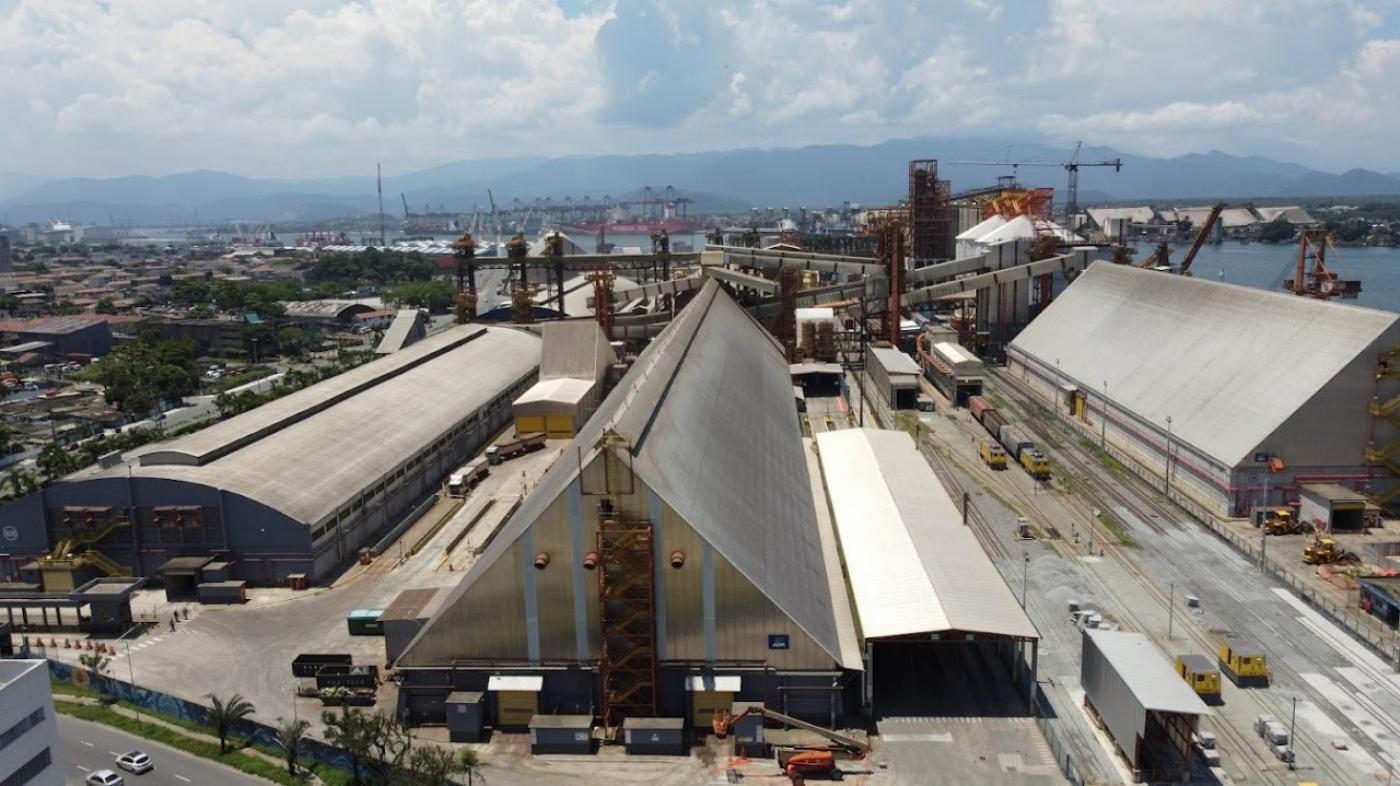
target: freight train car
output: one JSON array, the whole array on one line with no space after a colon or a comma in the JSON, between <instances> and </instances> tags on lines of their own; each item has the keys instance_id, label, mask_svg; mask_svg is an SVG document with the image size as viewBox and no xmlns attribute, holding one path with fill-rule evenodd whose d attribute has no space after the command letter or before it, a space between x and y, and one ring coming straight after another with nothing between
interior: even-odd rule
<instances>
[{"instance_id":1,"label":"freight train car","mask_svg":"<svg viewBox=\"0 0 1400 786\"><path fill-rule=\"evenodd\" d=\"M969 396L968 407L973 416L1004 450L1009 460L1021 465L1030 474L1038 480L1047 480L1050 476L1049 462L1045 455L1038 450L1033 442L1023 430L1011 424L982 396ZM988 458L984 453L983 458L990 464Z\"/></svg>"}]
</instances>

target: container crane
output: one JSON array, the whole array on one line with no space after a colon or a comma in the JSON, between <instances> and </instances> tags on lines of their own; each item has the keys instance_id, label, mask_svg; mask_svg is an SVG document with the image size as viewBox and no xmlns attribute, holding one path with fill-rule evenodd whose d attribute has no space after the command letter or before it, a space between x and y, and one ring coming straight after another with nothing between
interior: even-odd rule
<instances>
[{"instance_id":1,"label":"container crane","mask_svg":"<svg viewBox=\"0 0 1400 786\"><path fill-rule=\"evenodd\" d=\"M1199 228L1193 241L1177 272L1181 275L1188 275L1194 259L1210 234L1213 230L1223 210L1228 206L1224 203L1217 203L1211 209L1208 215ZM1149 268L1158 266L1169 267L1169 245L1164 242L1159 244L1154 253L1137 266L1141 268Z\"/></svg>"},{"instance_id":2,"label":"container crane","mask_svg":"<svg viewBox=\"0 0 1400 786\"><path fill-rule=\"evenodd\" d=\"M1073 230L1072 221L1078 210L1078 177L1080 167L1113 167L1116 172L1121 170L1122 162L1120 158L1109 159L1100 161L1081 161L1080 156L1083 142L1079 141L1075 143L1072 155L1066 160L1005 160L1001 161L985 160L966 160L949 162L950 164L969 165L1012 166L1014 172L1019 166L1052 166L1065 168L1068 178L1068 185L1066 199L1066 228Z\"/></svg>"}]
</instances>

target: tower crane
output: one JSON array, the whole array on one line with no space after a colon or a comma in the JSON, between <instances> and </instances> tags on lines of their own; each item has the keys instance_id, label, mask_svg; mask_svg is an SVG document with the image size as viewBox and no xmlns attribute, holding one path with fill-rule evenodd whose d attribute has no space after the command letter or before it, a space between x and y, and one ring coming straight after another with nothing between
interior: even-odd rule
<instances>
[{"instance_id":1,"label":"tower crane","mask_svg":"<svg viewBox=\"0 0 1400 786\"><path fill-rule=\"evenodd\" d=\"M1100 161L1081 161L1080 157L1083 141L1077 141L1069 158L1064 160L1048 160L1038 159L993 161L995 160L972 160L952 161L947 163L962 165L1011 166L1014 173L1019 166L1052 166L1065 168L1068 178L1068 185L1066 197L1066 227L1072 230L1073 217L1078 211L1078 177L1080 167L1113 167L1116 172L1121 170L1122 162L1120 158L1109 159Z\"/></svg>"}]
</instances>

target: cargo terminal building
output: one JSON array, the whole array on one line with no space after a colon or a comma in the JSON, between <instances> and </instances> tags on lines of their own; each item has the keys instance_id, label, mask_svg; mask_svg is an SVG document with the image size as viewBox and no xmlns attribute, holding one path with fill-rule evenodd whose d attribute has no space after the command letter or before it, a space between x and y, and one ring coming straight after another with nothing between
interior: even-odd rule
<instances>
[{"instance_id":1,"label":"cargo terminal building","mask_svg":"<svg viewBox=\"0 0 1400 786\"><path fill-rule=\"evenodd\" d=\"M1063 292L1008 347L1007 372L1054 404L1058 416L1077 420L1096 444L1101 440L1130 468L1159 485L1169 480L1172 497L1214 515L1243 516L1253 507L1297 501L1303 484L1336 483L1372 496L1399 498L1400 430L1386 415L1399 389L1400 314L1129 267L1097 261Z\"/></svg>"},{"instance_id":2,"label":"cargo terminal building","mask_svg":"<svg viewBox=\"0 0 1400 786\"><path fill-rule=\"evenodd\" d=\"M510 423L511 402L535 382L541 354L540 338L519 329L473 326L453 327L407 348L194 433L113 457L0 509L0 527L17 537L3 543L18 569L66 540L78 564L68 582L81 583L89 575L117 572L151 577L176 558L210 557L228 564L228 577L261 584L282 583L299 573L311 584L325 578L407 515L440 485L441 480ZM44 574L45 588L62 589L63 578Z\"/></svg>"},{"instance_id":3,"label":"cargo terminal building","mask_svg":"<svg viewBox=\"0 0 1400 786\"><path fill-rule=\"evenodd\" d=\"M439 723L452 716L446 705L470 698L482 704L469 712L501 727L525 726L532 717L585 715L613 726L622 718L664 717L708 729L713 712L748 700L828 726L871 705L874 695L899 695L904 659L930 661L917 643L940 631L949 647L975 643L1004 654L1037 636L985 554L970 566L934 565L936 529L903 541L899 564L918 593L906 606L879 614L878 553L863 550L857 602L871 604L854 609L843 572L836 522L856 530L871 473L896 472L896 462L839 473L855 480L835 517L827 504L816 450L802 436L784 353L766 331L713 280L645 350L420 631L393 664L400 677L400 707L414 723ZM930 526L916 506L929 497L885 491L878 513L884 531ZM1007 626L996 614L977 623L960 612L981 603L1002 612L1009 602L1015 620ZM876 636L896 647L907 636L907 656L883 660ZM959 600L946 598L970 572L982 575ZM981 672L948 677L953 684L976 685L989 679ZM874 672L887 688L866 682L871 657L881 661ZM931 580L927 574L952 569L947 579ZM957 546L980 549L969 534Z\"/></svg>"}]
</instances>

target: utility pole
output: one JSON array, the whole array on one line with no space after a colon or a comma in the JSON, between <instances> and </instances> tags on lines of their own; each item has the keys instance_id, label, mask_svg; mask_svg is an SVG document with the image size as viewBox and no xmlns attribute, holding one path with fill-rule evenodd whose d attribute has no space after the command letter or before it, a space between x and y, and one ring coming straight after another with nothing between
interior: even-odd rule
<instances>
[{"instance_id":1,"label":"utility pole","mask_svg":"<svg viewBox=\"0 0 1400 786\"><path fill-rule=\"evenodd\" d=\"M1104 382L1104 398L1101 409L1101 450L1106 451L1106 428L1108 408L1108 383L1106 379Z\"/></svg>"},{"instance_id":2,"label":"utility pole","mask_svg":"<svg viewBox=\"0 0 1400 786\"><path fill-rule=\"evenodd\" d=\"M968 527L970 497L970 493L964 492L962 496L963 497L962 502L963 502L962 509L962 520L963 526Z\"/></svg>"},{"instance_id":3,"label":"utility pole","mask_svg":"<svg viewBox=\"0 0 1400 786\"><path fill-rule=\"evenodd\" d=\"M1028 551L1023 550L1023 592L1021 602L1022 609L1026 608L1028 596L1028 568L1030 559Z\"/></svg>"},{"instance_id":4,"label":"utility pole","mask_svg":"<svg viewBox=\"0 0 1400 786\"><path fill-rule=\"evenodd\" d=\"M1292 699L1292 704L1291 717L1290 721L1288 766L1290 770L1295 769L1294 756L1294 739L1296 728L1296 718L1297 698L1295 695Z\"/></svg>"},{"instance_id":5,"label":"utility pole","mask_svg":"<svg viewBox=\"0 0 1400 786\"><path fill-rule=\"evenodd\" d=\"M1168 640L1170 641L1173 637L1174 609L1174 582L1169 585L1169 598L1168 609L1169 613L1168 628Z\"/></svg>"},{"instance_id":6,"label":"utility pole","mask_svg":"<svg viewBox=\"0 0 1400 786\"><path fill-rule=\"evenodd\" d=\"M1171 470L1171 436L1172 418L1169 414L1166 418L1167 429L1166 434L1164 482L1164 496L1169 495L1169 491Z\"/></svg>"}]
</instances>

